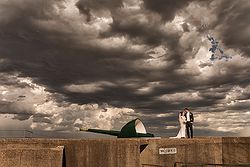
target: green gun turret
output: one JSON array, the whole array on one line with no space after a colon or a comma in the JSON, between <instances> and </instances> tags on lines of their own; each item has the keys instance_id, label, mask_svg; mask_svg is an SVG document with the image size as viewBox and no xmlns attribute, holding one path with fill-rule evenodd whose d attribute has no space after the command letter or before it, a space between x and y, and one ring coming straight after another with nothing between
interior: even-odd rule
<instances>
[{"instance_id":1,"label":"green gun turret","mask_svg":"<svg viewBox=\"0 0 250 167\"><path fill-rule=\"evenodd\" d=\"M84 131L98 133L111 135L116 136L119 138L131 138L148 137L154 137L154 134L148 133L147 133L145 128L140 119L137 118L129 122L124 126L122 127L121 131L109 130L94 129L90 129L84 130L85 129L80 129L80 131Z\"/></svg>"}]
</instances>

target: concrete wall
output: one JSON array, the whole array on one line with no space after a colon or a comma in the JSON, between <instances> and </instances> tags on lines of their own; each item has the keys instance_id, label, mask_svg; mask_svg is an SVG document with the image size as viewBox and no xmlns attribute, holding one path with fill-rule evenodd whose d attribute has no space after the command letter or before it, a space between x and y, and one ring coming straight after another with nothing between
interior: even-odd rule
<instances>
[{"instance_id":1,"label":"concrete wall","mask_svg":"<svg viewBox=\"0 0 250 167\"><path fill-rule=\"evenodd\" d=\"M148 140L148 145L146 149L141 153L141 164L144 166L151 166L155 165L167 167L173 167L175 162L196 163L213 163L222 164L222 138L200 138L198 139L164 139ZM170 148L175 148L177 153L168 153L166 152L162 154L159 153L159 149L167 149Z\"/></svg>"},{"instance_id":2,"label":"concrete wall","mask_svg":"<svg viewBox=\"0 0 250 167\"><path fill-rule=\"evenodd\" d=\"M141 162L142 166L148 167L152 166L173 167L175 162L191 163L200 164L244 164L249 167L250 167L250 137L208 137L204 138L184 139L170 139L166 138L160 139L156 139L145 141L140 141L143 143L148 143L147 147L141 154ZM170 154L160 154L158 150L162 148L176 148L176 153ZM176 165L181 167L181 163Z\"/></svg>"},{"instance_id":3,"label":"concrete wall","mask_svg":"<svg viewBox=\"0 0 250 167\"><path fill-rule=\"evenodd\" d=\"M217 137L213 138L176 139L161 138L163 139L85 139L81 140L67 139L3 139L0 140L0 167L32 167L30 166L41 167L45 166L52 167L62 166L65 167L143 167L141 166L150 167L156 166L167 167L174 167L175 162L196 163L214 163L218 164L227 163L250 163L250 137L246 138L228 138ZM169 148L174 148L176 152L163 152L159 153L159 149L166 149ZM147 145L147 146L140 154L140 145Z\"/></svg>"},{"instance_id":4,"label":"concrete wall","mask_svg":"<svg viewBox=\"0 0 250 167\"><path fill-rule=\"evenodd\" d=\"M55 139L34 139L28 138L26 139L8 139L0 140L0 162L4 161L4 167L11 167L15 166L22 167L32 166L39 167L49 166L84 167L140 167L140 157L139 140L127 139L103 139L93 140ZM57 148L57 146L64 146L64 150L58 151L51 148Z\"/></svg>"},{"instance_id":5,"label":"concrete wall","mask_svg":"<svg viewBox=\"0 0 250 167\"><path fill-rule=\"evenodd\" d=\"M50 167L62 167L63 163L63 147L49 148L31 148L25 147L27 148L6 148L0 149L0 167Z\"/></svg>"},{"instance_id":6,"label":"concrete wall","mask_svg":"<svg viewBox=\"0 0 250 167\"><path fill-rule=\"evenodd\" d=\"M223 153L222 157L223 163L248 163L250 167L250 137L233 137L229 138L222 138L223 148L222 146Z\"/></svg>"},{"instance_id":7,"label":"concrete wall","mask_svg":"<svg viewBox=\"0 0 250 167\"><path fill-rule=\"evenodd\" d=\"M101 139L99 140L90 140L72 141L69 143L65 142L65 148L66 166L73 167L89 167L87 166L94 167L131 167L135 166L136 167L140 166L140 162L139 159L140 155L139 148L139 142L135 140L129 140L123 139L125 140L107 139Z\"/></svg>"}]
</instances>

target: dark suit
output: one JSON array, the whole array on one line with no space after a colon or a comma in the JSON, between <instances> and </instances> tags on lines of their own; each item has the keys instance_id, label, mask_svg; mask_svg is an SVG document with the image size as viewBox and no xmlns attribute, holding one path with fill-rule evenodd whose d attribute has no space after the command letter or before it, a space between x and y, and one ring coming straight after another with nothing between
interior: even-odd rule
<instances>
[{"instance_id":1,"label":"dark suit","mask_svg":"<svg viewBox=\"0 0 250 167\"><path fill-rule=\"evenodd\" d=\"M186 129L188 138L191 138L189 137L193 138L193 124L194 120L193 113L189 111L189 115L190 121L187 120L187 113L185 113L186 121L187 121L186 124Z\"/></svg>"}]
</instances>

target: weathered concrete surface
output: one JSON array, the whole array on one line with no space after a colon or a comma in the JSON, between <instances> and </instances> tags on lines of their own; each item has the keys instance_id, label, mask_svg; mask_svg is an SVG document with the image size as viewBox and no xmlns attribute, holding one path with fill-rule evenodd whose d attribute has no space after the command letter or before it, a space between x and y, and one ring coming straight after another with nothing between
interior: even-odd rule
<instances>
[{"instance_id":1,"label":"weathered concrete surface","mask_svg":"<svg viewBox=\"0 0 250 167\"><path fill-rule=\"evenodd\" d=\"M139 148L139 142L135 140L126 139L122 140L110 139L105 140L104 138L99 140L87 140L75 141L71 141L71 143L65 143L66 166L79 167L117 167L121 166L122 167L131 167L135 166L136 167L140 166L140 163L139 159L140 155Z\"/></svg>"},{"instance_id":2,"label":"weathered concrete surface","mask_svg":"<svg viewBox=\"0 0 250 167\"><path fill-rule=\"evenodd\" d=\"M144 164L144 166L157 165L167 167L173 167L175 162L196 163L212 163L221 164L222 162L222 138L216 138L182 139L173 139L163 138L161 139L149 140L148 143L149 144L147 148L141 153L141 164ZM176 153L170 154L159 154L159 149L161 148L176 148Z\"/></svg>"},{"instance_id":3,"label":"weathered concrete surface","mask_svg":"<svg viewBox=\"0 0 250 167\"><path fill-rule=\"evenodd\" d=\"M38 148L18 147L11 147L9 148L1 148L0 151L0 167L46 167L62 167L63 163L63 147L48 148L44 148L36 147Z\"/></svg>"},{"instance_id":4,"label":"weathered concrete surface","mask_svg":"<svg viewBox=\"0 0 250 167\"><path fill-rule=\"evenodd\" d=\"M222 146L223 153L222 157L223 163L248 163L250 167L250 137L229 137L227 138L222 138L223 148Z\"/></svg>"},{"instance_id":5,"label":"weathered concrete surface","mask_svg":"<svg viewBox=\"0 0 250 167\"><path fill-rule=\"evenodd\" d=\"M19 166L17 167L30 166L45 166L82 167L141 167L143 166L148 167L152 166L173 167L175 162L194 163L202 164L203 163L215 164L232 163L246 163L250 164L250 137L240 138L210 137L203 137L205 138L183 139L170 139L166 138L158 139L84 139L80 140L70 139L17 139L0 139L0 166L8 167ZM172 154L159 154L159 148L174 148L177 150ZM148 144L146 148L140 153L140 145ZM64 146L64 150L60 147L57 146Z\"/></svg>"},{"instance_id":6,"label":"weathered concrete surface","mask_svg":"<svg viewBox=\"0 0 250 167\"><path fill-rule=\"evenodd\" d=\"M200 164L246 164L250 167L250 137L203 137L205 138L181 139L170 139L168 138L156 139L145 141L146 140L140 142L144 143L148 143L147 147L141 154L141 164L146 167L155 165L165 167L173 167L176 161L177 162ZM159 154L159 148L176 148L177 153L171 154ZM177 167L182 165L180 163Z\"/></svg>"},{"instance_id":7,"label":"weathered concrete surface","mask_svg":"<svg viewBox=\"0 0 250 167\"><path fill-rule=\"evenodd\" d=\"M26 157L28 162L31 164L35 163L37 161L39 164L29 166L39 166L40 163L46 160L48 165L40 165L41 166L54 166L48 164L53 164L54 162L59 163L58 161L63 162L62 166L71 167L140 167L140 159L139 140L127 139L104 139L90 140L58 139L29 139L5 139L0 140L0 147L2 150L3 156L0 157L0 162L6 161L4 167L13 167L14 162L23 157L20 150L30 149L31 150L36 148L41 150L34 154L30 154L30 158ZM54 152L50 152L49 148L58 146L64 146L64 157L63 161L57 159L53 160L53 158L49 159L44 155L47 150L47 154L52 156ZM11 156L4 156L6 154L8 154L8 149L12 149L11 154L15 157L12 161ZM25 163L25 160L21 161ZM17 166L22 166L22 164ZM28 155L28 153L24 152Z\"/></svg>"}]
</instances>

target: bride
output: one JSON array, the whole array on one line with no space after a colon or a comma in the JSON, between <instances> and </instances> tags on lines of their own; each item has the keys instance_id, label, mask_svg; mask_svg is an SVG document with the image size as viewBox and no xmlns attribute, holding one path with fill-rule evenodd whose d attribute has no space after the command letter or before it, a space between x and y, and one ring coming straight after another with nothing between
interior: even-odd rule
<instances>
[{"instance_id":1,"label":"bride","mask_svg":"<svg viewBox=\"0 0 250 167\"><path fill-rule=\"evenodd\" d=\"M173 138L185 138L186 128L186 119L184 115L185 113L184 112L180 112L179 115L179 119L180 129L176 137L170 137Z\"/></svg>"}]
</instances>

